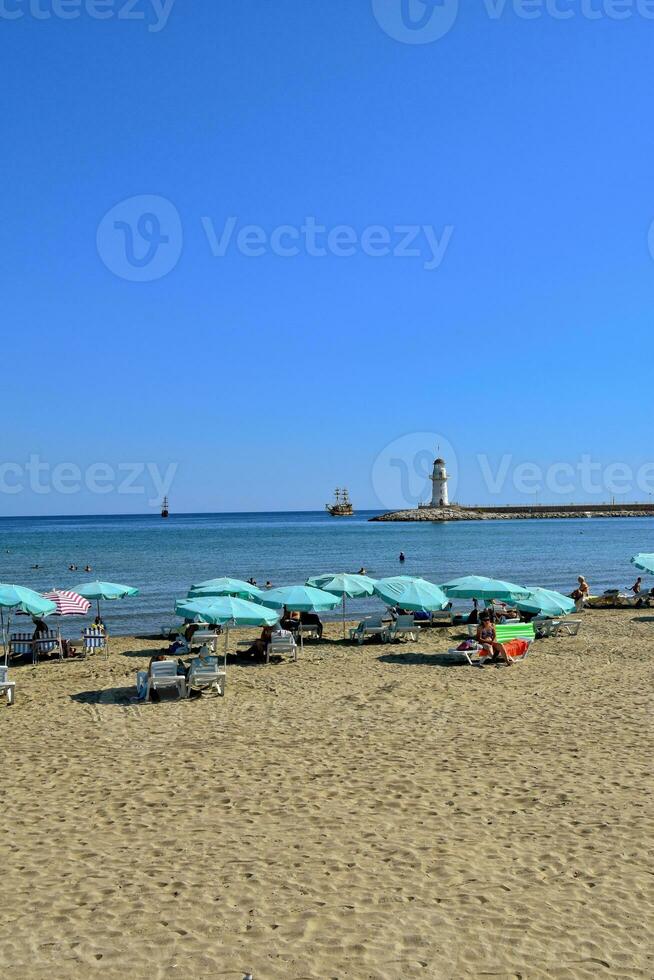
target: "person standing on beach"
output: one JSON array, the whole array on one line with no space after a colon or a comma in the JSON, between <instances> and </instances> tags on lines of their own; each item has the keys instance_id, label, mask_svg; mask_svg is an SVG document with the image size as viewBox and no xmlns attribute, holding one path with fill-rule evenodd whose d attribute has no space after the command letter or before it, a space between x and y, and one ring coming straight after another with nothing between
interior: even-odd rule
<instances>
[{"instance_id":1,"label":"person standing on beach","mask_svg":"<svg viewBox=\"0 0 654 980\"><path fill-rule=\"evenodd\" d=\"M634 584L631 588L631 591L636 595L640 595L642 582L642 577L639 576Z\"/></svg>"},{"instance_id":2,"label":"person standing on beach","mask_svg":"<svg viewBox=\"0 0 654 980\"><path fill-rule=\"evenodd\" d=\"M577 601L581 600L582 601L586 600L589 596L589 586L584 576L578 576L578 587L573 592L570 597Z\"/></svg>"}]
</instances>

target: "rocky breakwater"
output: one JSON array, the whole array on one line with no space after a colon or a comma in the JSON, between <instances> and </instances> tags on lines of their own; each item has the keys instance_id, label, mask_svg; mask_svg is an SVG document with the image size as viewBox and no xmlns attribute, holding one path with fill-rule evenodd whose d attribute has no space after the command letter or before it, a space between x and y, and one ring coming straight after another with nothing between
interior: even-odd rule
<instances>
[{"instance_id":1,"label":"rocky breakwater","mask_svg":"<svg viewBox=\"0 0 654 980\"><path fill-rule=\"evenodd\" d=\"M491 510L484 508L468 508L452 506L444 508L419 508L386 513L369 519L373 522L441 522L487 520L521 520L544 519L561 519L590 517L597 518L654 516L654 509L640 510L611 506L606 509L594 509L585 512L579 507L564 508L562 509L538 507L520 509L511 508Z\"/></svg>"}]
</instances>

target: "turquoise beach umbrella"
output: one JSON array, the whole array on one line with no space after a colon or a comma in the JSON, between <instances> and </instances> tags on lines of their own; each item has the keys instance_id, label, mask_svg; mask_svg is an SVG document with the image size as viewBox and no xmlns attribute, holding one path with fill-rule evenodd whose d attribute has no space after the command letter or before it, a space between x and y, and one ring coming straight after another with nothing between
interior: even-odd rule
<instances>
[{"instance_id":1,"label":"turquoise beach umbrella","mask_svg":"<svg viewBox=\"0 0 654 980\"><path fill-rule=\"evenodd\" d=\"M631 563L633 564L638 568L646 572L654 574L654 554L642 553L635 556L631 559Z\"/></svg>"},{"instance_id":2,"label":"turquoise beach umbrella","mask_svg":"<svg viewBox=\"0 0 654 980\"><path fill-rule=\"evenodd\" d=\"M495 600L507 601L524 599L528 597L531 591L525 587L501 580L480 576L465 576L443 584L441 588L449 598Z\"/></svg>"},{"instance_id":3,"label":"turquoise beach umbrella","mask_svg":"<svg viewBox=\"0 0 654 980\"><path fill-rule=\"evenodd\" d=\"M529 597L510 603L522 611L544 616L555 616L568 615L575 611L575 602L570 598L558 592L542 588L535 588L530 591Z\"/></svg>"},{"instance_id":4,"label":"turquoise beach umbrella","mask_svg":"<svg viewBox=\"0 0 654 980\"><path fill-rule=\"evenodd\" d=\"M177 616L186 619L195 620L216 625L251 626L272 626L278 621L279 615L259 604L233 597L224 596L222 597L187 599L177 601L175 611Z\"/></svg>"},{"instance_id":5,"label":"turquoise beach umbrella","mask_svg":"<svg viewBox=\"0 0 654 980\"><path fill-rule=\"evenodd\" d=\"M71 590L87 599L96 601L98 616L100 615L100 600L115 601L130 596L135 596L139 593L138 589L129 586L97 581L78 585Z\"/></svg>"},{"instance_id":6,"label":"turquoise beach umbrella","mask_svg":"<svg viewBox=\"0 0 654 980\"><path fill-rule=\"evenodd\" d=\"M4 609L15 609L33 616L46 616L55 612L57 607L55 603L45 598L32 590L20 586L8 584L0 584L0 626L5 657L5 664L7 663L8 649L5 632Z\"/></svg>"},{"instance_id":7,"label":"turquoise beach umbrella","mask_svg":"<svg viewBox=\"0 0 654 980\"><path fill-rule=\"evenodd\" d=\"M31 590L17 585L0 584L0 607L7 608L13 608L34 616L48 616L56 611L56 604Z\"/></svg>"},{"instance_id":8,"label":"turquoise beach umbrella","mask_svg":"<svg viewBox=\"0 0 654 980\"><path fill-rule=\"evenodd\" d=\"M346 598L360 598L374 594L375 580L361 574L343 573L325 574L312 577L308 579L306 585L310 587L314 587L340 597L342 602L343 633L345 637L346 603Z\"/></svg>"},{"instance_id":9,"label":"turquoise beach umbrella","mask_svg":"<svg viewBox=\"0 0 654 980\"><path fill-rule=\"evenodd\" d=\"M252 598L259 599L263 594L261 590L247 582L232 578L224 577L205 581L192 586L188 594L190 598L196 597L221 596L230 596L248 600Z\"/></svg>"},{"instance_id":10,"label":"turquoise beach umbrella","mask_svg":"<svg viewBox=\"0 0 654 980\"><path fill-rule=\"evenodd\" d=\"M435 611L442 610L448 603L448 598L441 588L424 579L399 576L380 580L376 583L375 592L388 606L395 606L412 611Z\"/></svg>"},{"instance_id":11,"label":"turquoise beach umbrella","mask_svg":"<svg viewBox=\"0 0 654 980\"><path fill-rule=\"evenodd\" d=\"M356 598L373 595L376 580L360 574L338 573L336 574L325 574L311 577L307 580L306 585L328 592L339 597Z\"/></svg>"},{"instance_id":12,"label":"turquoise beach umbrella","mask_svg":"<svg viewBox=\"0 0 654 980\"><path fill-rule=\"evenodd\" d=\"M331 610L339 604L340 598L320 589L302 585L296 585L277 588L265 592L260 600L263 605L274 608L280 608L284 606L291 611L308 612L319 612Z\"/></svg>"}]
</instances>

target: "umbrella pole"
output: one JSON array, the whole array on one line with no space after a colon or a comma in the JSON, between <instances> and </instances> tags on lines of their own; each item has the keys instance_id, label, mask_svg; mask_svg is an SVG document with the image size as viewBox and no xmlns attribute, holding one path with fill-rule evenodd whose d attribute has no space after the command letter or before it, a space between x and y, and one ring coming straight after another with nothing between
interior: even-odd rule
<instances>
[{"instance_id":1,"label":"umbrella pole","mask_svg":"<svg viewBox=\"0 0 654 980\"><path fill-rule=\"evenodd\" d=\"M4 654L4 663L6 667L8 663L8 652L7 641L5 633L3 608L0 606L0 621L2 633L2 639Z\"/></svg>"},{"instance_id":2,"label":"umbrella pole","mask_svg":"<svg viewBox=\"0 0 654 980\"><path fill-rule=\"evenodd\" d=\"M344 640L346 637L346 616L345 591L342 597L342 616L343 636Z\"/></svg>"}]
</instances>

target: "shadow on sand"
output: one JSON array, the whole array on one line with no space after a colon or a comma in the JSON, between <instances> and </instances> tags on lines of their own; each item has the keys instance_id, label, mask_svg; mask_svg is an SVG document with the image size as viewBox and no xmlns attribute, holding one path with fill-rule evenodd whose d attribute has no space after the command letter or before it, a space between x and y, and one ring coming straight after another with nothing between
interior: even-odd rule
<instances>
[{"instance_id":1,"label":"shadow on sand","mask_svg":"<svg viewBox=\"0 0 654 980\"><path fill-rule=\"evenodd\" d=\"M133 704L136 700L136 693L135 686L128 687L112 688L93 691L79 692L71 695L71 700L81 704L90 705L111 705L124 706Z\"/></svg>"},{"instance_id":2,"label":"shadow on sand","mask_svg":"<svg viewBox=\"0 0 654 980\"><path fill-rule=\"evenodd\" d=\"M442 653L424 653L412 651L404 654L400 652L389 654L384 654L378 658L379 662L409 666L419 665L423 666L458 667L470 667L462 653L461 659Z\"/></svg>"}]
</instances>

